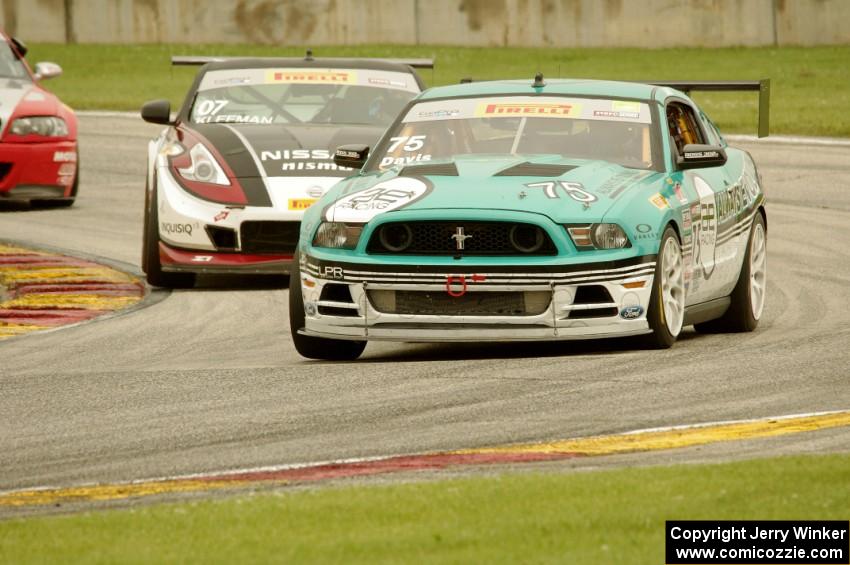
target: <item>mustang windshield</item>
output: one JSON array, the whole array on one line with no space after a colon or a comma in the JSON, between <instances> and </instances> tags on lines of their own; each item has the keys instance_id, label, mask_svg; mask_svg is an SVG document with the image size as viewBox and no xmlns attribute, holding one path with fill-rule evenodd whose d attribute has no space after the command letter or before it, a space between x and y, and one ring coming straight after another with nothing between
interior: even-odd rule
<instances>
[{"instance_id":1,"label":"mustang windshield","mask_svg":"<svg viewBox=\"0 0 850 565\"><path fill-rule=\"evenodd\" d=\"M461 155L560 155L566 158L603 160L634 168L652 168L651 117L649 106L643 102L552 96L503 96L425 101L414 105L392 132L388 142L377 148L381 158L370 162L371 171L410 163L446 159Z\"/></svg>"},{"instance_id":2,"label":"mustang windshield","mask_svg":"<svg viewBox=\"0 0 850 565\"><path fill-rule=\"evenodd\" d=\"M15 55L8 43L4 40L2 35L0 35L0 78L11 78L28 79L30 78L23 64Z\"/></svg>"},{"instance_id":3,"label":"mustang windshield","mask_svg":"<svg viewBox=\"0 0 850 565\"><path fill-rule=\"evenodd\" d=\"M361 124L387 126L419 90L414 77L408 73L362 69L269 68L259 69L233 69L208 71L203 77L192 107L190 120L194 123L308 124Z\"/></svg>"}]
</instances>

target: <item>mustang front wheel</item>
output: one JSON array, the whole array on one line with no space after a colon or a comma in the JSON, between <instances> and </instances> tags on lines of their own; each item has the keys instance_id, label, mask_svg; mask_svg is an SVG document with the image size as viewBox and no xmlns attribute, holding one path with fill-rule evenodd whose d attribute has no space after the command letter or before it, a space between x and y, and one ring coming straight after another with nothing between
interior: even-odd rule
<instances>
[{"instance_id":1,"label":"mustang front wheel","mask_svg":"<svg viewBox=\"0 0 850 565\"><path fill-rule=\"evenodd\" d=\"M654 348L664 349L672 346L682 329L684 317L685 298L682 253L677 234L672 227L667 227L663 234L658 255L647 317L652 333L646 336L647 345Z\"/></svg>"}]
</instances>

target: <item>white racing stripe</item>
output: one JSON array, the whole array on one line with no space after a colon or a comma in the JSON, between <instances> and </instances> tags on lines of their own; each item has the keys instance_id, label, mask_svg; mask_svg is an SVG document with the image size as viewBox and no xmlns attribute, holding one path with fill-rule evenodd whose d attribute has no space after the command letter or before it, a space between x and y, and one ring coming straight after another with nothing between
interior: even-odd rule
<instances>
[{"instance_id":1,"label":"white racing stripe","mask_svg":"<svg viewBox=\"0 0 850 565\"><path fill-rule=\"evenodd\" d=\"M568 273L479 273L487 277L484 285L509 284L540 284L547 285L551 282L558 284L569 284L612 281L616 281L653 274L655 269L655 261L617 269ZM369 272L344 270L344 281L355 282L408 283L419 284L435 283L442 284L446 279L446 275L461 276L467 273L413 273ZM324 278L319 275L318 266L307 262L305 271L318 278ZM470 268L470 272L474 272L475 268Z\"/></svg>"},{"instance_id":2,"label":"white racing stripe","mask_svg":"<svg viewBox=\"0 0 850 565\"><path fill-rule=\"evenodd\" d=\"M28 94L32 89L32 84L20 79L10 79L0 78L0 134L7 128L9 119L22 98Z\"/></svg>"}]
</instances>

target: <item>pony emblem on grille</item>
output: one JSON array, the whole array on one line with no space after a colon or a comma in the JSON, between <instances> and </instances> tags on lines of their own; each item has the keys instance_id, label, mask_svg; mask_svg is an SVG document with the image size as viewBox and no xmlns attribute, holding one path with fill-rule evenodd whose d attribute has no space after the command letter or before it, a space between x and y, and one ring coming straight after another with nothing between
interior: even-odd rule
<instances>
[{"instance_id":1,"label":"pony emblem on grille","mask_svg":"<svg viewBox=\"0 0 850 565\"><path fill-rule=\"evenodd\" d=\"M461 226L457 226L455 234L451 235L451 239L454 239L456 243L456 249L459 251L463 251L465 248L465 241L474 236L464 234L464 228Z\"/></svg>"}]
</instances>

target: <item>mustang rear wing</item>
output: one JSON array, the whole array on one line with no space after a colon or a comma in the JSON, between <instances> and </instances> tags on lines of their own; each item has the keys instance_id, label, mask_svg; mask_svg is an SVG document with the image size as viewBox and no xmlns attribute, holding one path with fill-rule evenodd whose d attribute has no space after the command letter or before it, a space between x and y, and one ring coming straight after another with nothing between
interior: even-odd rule
<instances>
[{"instance_id":1,"label":"mustang rear wing","mask_svg":"<svg viewBox=\"0 0 850 565\"><path fill-rule=\"evenodd\" d=\"M693 91L717 91L721 92L740 91L759 91L758 137L765 137L769 135L769 117L770 83L769 79L754 81L641 81L648 84L673 88L689 94Z\"/></svg>"},{"instance_id":2,"label":"mustang rear wing","mask_svg":"<svg viewBox=\"0 0 850 565\"><path fill-rule=\"evenodd\" d=\"M171 60L171 64L175 66L186 66L203 65L207 63L234 60L249 59L272 60L278 60L284 63L288 61L311 61L315 60L310 49L304 58L252 57L224 56L172 56ZM334 58L332 59L345 61L362 60L380 61L406 65L416 68L433 69L434 65L433 59L422 58L418 59L373 58Z\"/></svg>"}]
</instances>

